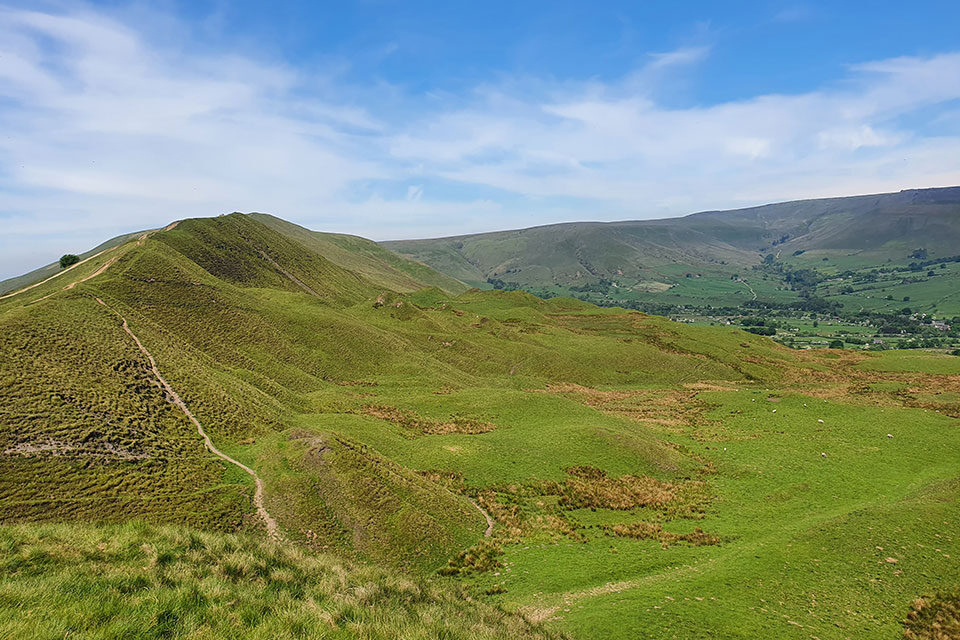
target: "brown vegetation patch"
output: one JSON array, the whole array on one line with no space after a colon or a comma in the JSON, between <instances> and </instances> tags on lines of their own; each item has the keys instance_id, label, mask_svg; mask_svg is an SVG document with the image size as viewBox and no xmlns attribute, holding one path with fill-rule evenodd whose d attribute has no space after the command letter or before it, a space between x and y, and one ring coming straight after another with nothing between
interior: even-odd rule
<instances>
[{"instance_id":1,"label":"brown vegetation patch","mask_svg":"<svg viewBox=\"0 0 960 640\"><path fill-rule=\"evenodd\" d=\"M657 523L637 522L628 524L605 525L604 530L617 536L638 539L651 539L659 541L664 549L672 543L683 542L696 546L713 545L720 544L721 538L708 534L697 528L691 533L679 534L664 531L662 525Z\"/></svg>"},{"instance_id":2,"label":"brown vegetation patch","mask_svg":"<svg viewBox=\"0 0 960 640\"><path fill-rule=\"evenodd\" d=\"M123 460L141 460L149 458L149 456L115 444L110 442L88 442L72 443L49 438L32 442L22 442L6 449L1 454L5 456L42 457L46 456L56 457L109 458Z\"/></svg>"},{"instance_id":3,"label":"brown vegetation patch","mask_svg":"<svg viewBox=\"0 0 960 640\"><path fill-rule=\"evenodd\" d=\"M682 386L687 389L702 391L736 391L737 387L726 384L704 381L698 381L700 382L688 383L684 383Z\"/></svg>"},{"instance_id":4,"label":"brown vegetation patch","mask_svg":"<svg viewBox=\"0 0 960 640\"><path fill-rule=\"evenodd\" d=\"M418 475L455 493L464 494L467 489L465 481L462 473L453 471L433 470L428 470L424 471L417 471Z\"/></svg>"},{"instance_id":5,"label":"brown vegetation patch","mask_svg":"<svg viewBox=\"0 0 960 640\"><path fill-rule=\"evenodd\" d=\"M960 637L960 586L949 592L939 593L931 597L925 596L914 600L905 622L904 637L910 640L955 640Z\"/></svg>"},{"instance_id":6,"label":"brown vegetation patch","mask_svg":"<svg viewBox=\"0 0 960 640\"><path fill-rule=\"evenodd\" d=\"M536 533L568 537L578 540L583 539L567 520L552 513L526 513L518 502L526 498L539 498L543 496L541 487L509 487L499 494L491 490L480 491L475 501L497 522L496 537L503 542L514 542L523 537L528 537ZM503 496L508 502L501 502L497 496Z\"/></svg>"},{"instance_id":7,"label":"brown vegetation patch","mask_svg":"<svg viewBox=\"0 0 960 640\"><path fill-rule=\"evenodd\" d=\"M708 389L697 387L681 389L649 389L602 391L571 383L550 384L545 390L529 390L533 392L562 394L573 398L592 408L638 422L657 425L673 431L682 432L682 427L714 424L716 422L705 419L704 414L712 406L697 397L700 392ZM710 390L729 390L728 387L715 388L711 385Z\"/></svg>"},{"instance_id":8,"label":"brown vegetation patch","mask_svg":"<svg viewBox=\"0 0 960 640\"><path fill-rule=\"evenodd\" d=\"M496 424L452 414L449 420L441 421L423 417L411 411L407 411L384 405L366 405L359 411L363 414L395 424L409 431L430 435L449 434L455 433L466 434L478 434L495 430Z\"/></svg>"},{"instance_id":9,"label":"brown vegetation patch","mask_svg":"<svg viewBox=\"0 0 960 640\"><path fill-rule=\"evenodd\" d=\"M601 508L621 510L628 510L641 507L663 508L677 499L677 485L660 481L652 477L628 475L617 477L609 477L603 470L588 466L579 466L566 470L570 476L560 487L561 496L559 504L572 508Z\"/></svg>"},{"instance_id":10,"label":"brown vegetation patch","mask_svg":"<svg viewBox=\"0 0 960 640\"><path fill-rule=\"evenodd\" d=\"M476 545L459 553L453 558L448 561L448 565L438 571L442 575L455 575L467 573L472 571L479 572L489 571L502 566L498 558L503 555L502 545L497 541L485 539Z\"/></svg>"},{"instance_id":11,"label":"brown vegetation patch","mask_svg":"<svg viewBox=\"0 0 960 640\"><path fill-rule=\"evenodd\" d=\"M960 376L914 372L893 372L856 369L855 365L868 357L863 354L851 354L843 353L839 358L828 361L828 369L785 368L785 390L811 396L820 399L841 401L866 406L882 406L920 408L938 412L960 419L960 403L941 399L960 392ZM901 388L897 390L881 391L871 388L875 383L897 383Z\"/></svg>"}]
</instances>

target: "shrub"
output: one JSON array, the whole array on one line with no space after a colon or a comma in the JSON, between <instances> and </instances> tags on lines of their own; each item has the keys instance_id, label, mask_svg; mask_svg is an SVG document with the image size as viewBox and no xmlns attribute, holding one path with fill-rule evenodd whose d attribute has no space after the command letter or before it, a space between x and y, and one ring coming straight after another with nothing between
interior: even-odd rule
<instances>
[{"instance_id":1,"label":"shrub","mask_svg":"<svg viewBox=\"0 0 960 640\"><path fill-rule=\"evenodd\" d=\"M62 269L75 264L80 261L79 255L71 254L64 254L59 260L59 264Z\"/></svg>"}]
</instances>

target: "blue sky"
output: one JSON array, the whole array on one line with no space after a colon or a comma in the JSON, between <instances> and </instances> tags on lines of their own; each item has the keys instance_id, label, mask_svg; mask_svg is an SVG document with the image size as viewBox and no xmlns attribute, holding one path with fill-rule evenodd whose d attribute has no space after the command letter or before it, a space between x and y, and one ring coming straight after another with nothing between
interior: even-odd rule
<instances>
[{"instance_id":1,"label":"blue sky","mask_svg":"<svg viewBox=\"0 0 960 640\"><path fill-rule=\"evenodd\" d=\"M378 239L436 236L573 220L641 219L790 199L960 184L960 2L396 2L377 0L354 2L0 2L0 278L16 275L120 233L159 226L174 219L233 211L267 211L315 229L349 232Z\"/></svg>"}]
</instances>

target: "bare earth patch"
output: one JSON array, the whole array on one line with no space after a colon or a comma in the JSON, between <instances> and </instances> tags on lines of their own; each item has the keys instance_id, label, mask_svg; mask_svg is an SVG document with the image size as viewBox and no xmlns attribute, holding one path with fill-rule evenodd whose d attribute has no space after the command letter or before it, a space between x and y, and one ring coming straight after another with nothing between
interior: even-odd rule
<instances>
[{"instance_id":1,"label":"bare earth patch","mask_svg":"<svg viewBox=\"0 0 960 640\"><path fill-rule=\"evenodd\" d=\"M1 455L10 456L37 457L41 456L64 457L110 458L125 460L143 460L150 456L137 453L123 447L108 442L98 443L72 443L50 439L40 441L20 443L3 451Z\"/></svg>"}]
</instances>

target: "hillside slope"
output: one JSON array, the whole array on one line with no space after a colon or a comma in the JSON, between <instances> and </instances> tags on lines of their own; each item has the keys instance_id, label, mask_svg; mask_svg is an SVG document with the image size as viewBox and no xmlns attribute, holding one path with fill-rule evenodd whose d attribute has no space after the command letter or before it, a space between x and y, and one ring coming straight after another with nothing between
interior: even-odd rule
<instances>
[{"instance_id":1,"label":"hillside slope","mask_svg":"<svg viewBox=\"0 0 960 640\"><path fill-rule=\"evenodd\" d=\"M70 637L75 638L208 638L267 639L306 637L374 640L448 638L452 640L543 639L560 637L492 606L469 601L456 586L432 584L379 569L347 563L327 555L315 555L242 536L204 533L181 528L134 525L102 527L50 525L41 527L0 527L0 635L6 638Z\"/></svg>"},{"instance_id":2,"label":"hillside slope","mask_svg":"<svg viewBox=\"0 0 960 640\"><path fill-rule=\"evenodd\" d=\"M286 236L301 243L308 248L344 268L360 274L381 286L400 292L410 292L421 288L425 285L436 287L451 293L460 293L469 288L461 282L419 263L382 248L375 242L356 236L313 231L267 214L254 213L249 216Z\"/></svg>"},{"instance_id":3,"label":"hillside slope","mask_svg":"<svg viewBox=\"0 0 960 640\"><path fill-rule=\"evenodd\" d=\"M574 285L598 279L673 283L691 270L712 274L732 274L760 261L765 252L791 253L814 251L866 254L879 263L891 257L902 259L915 249L925 247L932 258L955 254L960 246L960 187L912 190L897 193L780 203L740 210L704 212L674 219L596 223L572 223L447 238L383 242L383 246L413 258L472 285L483 285L490 279L517 283L526 288Z\"/></svg>"},{"instance_id":4,"label":"hillside slope","mask_svg":"<svg viewBox=\"0 0 960 640\"><path fill-rule=\"evenodd\" d=\"M404 408L396 405L412 384L432 389L531 384L554 380L587 384L680 381L702 375L720 379L770 378L776 375L774 362L787 356L753 338L729 338L719 344L636 313L626 320L649 337L629 345L591 329L591 306L572 301L542 301L524 294L470 294L456 301L437 289L424 289L408 300L329 260L251 217L238 215L187 221L118 248L108 262L83 265L71 289L55 281L0 302L4 423L0 505L4 520L86 519L116 521L132 516L220 529L257 526L250 504L251 488L242 473L211 459L189 423L164 398L141 352L98 298L129 321L132 330L156 358L163 374L225 453L262 472L267 485L266 504L290 536L356 556L404 566L436 566L483 532L483 516L468 501L414 472L433 468L399 463L357 444L354 428L303 430L298 414L342 416L348 424L389 424L394 434L404 434ZM458 424L487 423L491 417L467 407L462 417L434 417L439 429L458 431ZM648 435L638 434L652 454L633 463L651 468L675 456ZM768 363L742 363L737 354L747 348L774 359ZM380 382L362 394L355 391L372 378ZM211 509L189 506L212 498Z\"/></svg>"},{"instance_id":5,"label":"hillside slope","mask_svg":"<svg viewBox=\"0 0 960 640\"><path fill-rule=\"evenodd\" d=\"M57 261L16 277L10 278L0 281L0 296L8 293L42 281L55 275L61 271L61 267ZM81 261L119 246L142 234L144 232L135 232L121 235L104 242L88 251L78 254Z\"/></svg>"},{"instance_id":6,"label":"hillside slope","mask_svg":"<svg viewBox=\"0 0 960 640\"><path fill-rule=\"evenodd\" d=\"M148 620L166 636L242 634L371 637L400 629L410 637L495 637L541 633L536 625L579 638L691 637L884 638L899 633L912 603L960 584L960 542L945 524L960 518L959 357L929 353L906 358L837 351L799 352L732 327L691 326L620 308L601 308L570 298L541 299L520 291L467 291L457 295L425 284L407 293L383 285L398 273L360 241L357 254L328 258L295 231L238 214L178 223L127 242L50 282L0 300L0 590L0 629L39 638L92 624L106 636ZM252 541L265 536L250 474L210 452L170 389L199 421L220 452L255 471L264 484L263 506L277 523L282 547ZM429 576L437 587L524 614L523 621L482 606L463 613L469 627L442 618L459 610L429 588L401 588ZM179 529L98 528L133 520ZM34 618L3 602L56 613ZM103 601L107 615L92 615L84 602ZM243 613L218 623L227 605ZM364 574L355 562L385 567Z\"/></svg>"}]
</instances>

